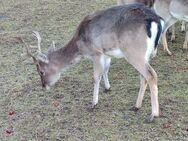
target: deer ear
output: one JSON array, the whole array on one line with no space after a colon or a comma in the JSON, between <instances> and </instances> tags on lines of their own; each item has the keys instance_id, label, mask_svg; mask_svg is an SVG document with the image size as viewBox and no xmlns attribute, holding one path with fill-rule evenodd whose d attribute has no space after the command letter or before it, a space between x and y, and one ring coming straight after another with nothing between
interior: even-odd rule
<instances>
[{"instance_id":1,"label":"deer ear","mask_svg":"<svg viewBox=\"0 0 188 141\"><path fill-rule=\"evenodd\" d=\"M41 60L40 61L45 63L48 64L49 63L49 59L48 58L45 54L41 53L40 52L37 56L37 60Z\"/></svg>"},{"instance_id":2,"label":"deer ear","mask_svg":"<svg viewBox=\"0 0 188 141\"><path fill-rule=\"evenodd\" d=\"M53 40L52 43L48 51L48 55L49 54L53 52L56 50L55 43Z\"/></svg>"}]
</instances>

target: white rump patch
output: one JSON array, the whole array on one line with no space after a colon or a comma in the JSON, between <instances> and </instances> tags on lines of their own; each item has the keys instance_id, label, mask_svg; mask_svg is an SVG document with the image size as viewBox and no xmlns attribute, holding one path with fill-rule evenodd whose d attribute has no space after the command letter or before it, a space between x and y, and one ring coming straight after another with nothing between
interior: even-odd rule
<instances>
[{"instance_id":1,"label":"white rump patch","mask_svg":"<svg viewBox=\"0 0 188 141\"><path fill-rule=\"evenodd\" d=\"M149 60L151 56L151 55L155 53L154 50L155 52L154 48L155 50L155 42L158 31L158 27L157 23L153 22L151 24L151 30L150 28L151 34L151 38L148 37L147 40L147 50L145 55L145 59L148 63L149 61Z\"/></svg>"},{"instance_id":2,"label":"white rump patch","mask_svg":"<svg viewBox=\"0 0 188 141\"><path fill-rule=\"evenodd\" d=\"M162 28L162 32L164 29L165 24L164 20L161 19L160 21Z\"/></svg>"}]
</instances>

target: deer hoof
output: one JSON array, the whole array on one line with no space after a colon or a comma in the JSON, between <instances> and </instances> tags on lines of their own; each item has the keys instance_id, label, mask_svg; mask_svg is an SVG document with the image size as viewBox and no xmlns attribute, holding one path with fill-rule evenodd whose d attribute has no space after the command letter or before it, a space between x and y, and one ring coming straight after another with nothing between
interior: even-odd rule
<instances>
[{"instance_id":1,"label":"deer hoof","mask_svg":"<svg viewBox=\"0 0 188 141\"><path fill-rule=\"evenodd\" d=\"M111 91L110 87L109 89L105 89L104 92L105 93L107 93Z\"/></svg>"},{"instance_id":2,"label":"deer hoof","mask_svg":"<svg viewBox=\"0 0 188 141\"><path fill-rule=\"evenodd\" d=\"M92 104L94 103L89 102L89 107L88 105L87 111L91 112L95 111L93 110L96 109L97 104Z\"/></svg>"},{"instance_id":3,"label":"deer hoof","mask_svg":"<svg viewBox=\"0 0 188 141\"><path fill-rule=\"evenodd\" d=\"M169 51L167 51L167 54L170 56L173 54Z\"/></svg>"},{"instance_id":4,"label":"deer hoof","mask_svg":"<svg viewBox=\"0 0 188 141\"><path fill-rule=\"evenodd\" d=\"M130 108L130 111L134 111L135 112L139 111L139 108L138 108L134 106L135 107Z\"/></svg>"},{"instance_id":5,"label":"deer hoof","mask_svg":"<svg viewBox=\"0 0 188 141\"><path fill-rule=\"evenodd\" d=\"M144 122L146 123L150 123L154 122L154 115L150 114L152 115L147 116Z\"/></svg>"},{"instance_id":6,"label":"deer hoof","mask_svg":"<svg viewBox=\"0 0 188 141\"><path fill-rule=\"evenodd\" d=\"M90 108L95 109L96 108L97 104L92 104L92 107Z\"/></svg>"}]
</instances>

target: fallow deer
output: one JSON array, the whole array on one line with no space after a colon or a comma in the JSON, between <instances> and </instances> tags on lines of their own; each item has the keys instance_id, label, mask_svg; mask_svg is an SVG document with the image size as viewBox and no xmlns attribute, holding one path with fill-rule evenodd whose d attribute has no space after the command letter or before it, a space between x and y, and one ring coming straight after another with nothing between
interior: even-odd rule
<instances>
[{"instance_id":1,"label":"fallow deer","mask_svg":"<svg viewBox=\"0 0 188 141\"><path fill-rule=\"evenodd\" d=\"M186 32L185 37L184 45L186 42L187 41L188 42L187 34L188 34L187 28L186 28L188 24L188 22L182 21L181 24L181 30L182 32ZM171 29L171 34L172 34L170 39L171 41L175 41L176 36L175 35L175 28L176 30L175 25L173 25L169 28ZM182 47L186 49L187 47L185 44L184 47Z\"/></svg>"},{"instance_id":2,"label":"fallow deer","mask_svg":"<svg viewBox=\"0 0 188 141\"><path fill-rule=\"evenodd\" d=\"M170 55L172 54L168 48L168 46L166 38L166 33L169 27L176 23L176 22L180 20L187 21L188 23L188 0L156 0L154 4L154 8L157 14L158 14L165 20L165 24L164 31L162 35L162 40L164 48L168 53ZM187 44L188 40L188 32L187 30L185 40L184 42L183 49L187 49L188 48Z\"/></svg>"},{"instance_id":3,"label":"fallow deer","mask_svg":"<svg viewBox=\"0 0 188 141\"><path fill-rule=\"evenodd\" d=\"M170 36L171 41L174 41L175 39L175 25L172 25L177 21L182 19L186 19L184 18L179 18L175 16L170 12L172 12L176 13L175 5L176 1L178 1L178 4L183 5L184 5L182 11L186 12L182 14L184 14L184 16L186 16L188 9L188 0L179 0L181 1L176 0L117 0L117 4L119 5L126 4L141 3L151 8L155 5L155 9L157 13L158 14L165 19L165 23L166 21L167 23L165 27L165 30L163 34L163 44L164 48L170 56L171 54L171 53L168 48L168 45L166 39L166 33L170 26L171 28L171 38ZM186 31L185 40L183 45L183 49L187 49L188 47L188 31ZM181 29L182 31L186 29L187 28L185 28L188 24L185 25L185 22L182 22L182 26ZM174 5L172 11L170 9L170 5ZM175 18L175 22L174 20ZM181 7L180 8L181 10Z\"/></svg>"},{"instance_id":4,"label":"fallow deer","mask_svg":"<svg viewBox=\"0 0 188 141\"><path fill-rule=\"evenodd\" d=\"M71 66L79 61L83 57L89 58L93 61L94 73L94 88L92 105L93 109L98 102L99 89L102 76L105 84L105 89L110 89L110 84L108 78L108 73L111 61L111 57L124 58L140 73L140 88L136 104L136 108L141 108L143 97L148 83L150 89L151 95L151 100L152 112L147 121L152 121L154 118L159 116L158 90L157 81L157 75L155 71L151 66L149 62L152 56L156 53L158 41L160 37L164 24L163 19L157 15L149 8L144 7L142 4L133 4L135 5L123 6L116 6L105 10L99 11L85 17L78 27L71 40L63 47L49 52L47 56L41 51L40 44L41 39L38 32L34 32L34 34L38 40L38 58L31 54L27 46L27 52L30 57L32 57L37 67L37 70L41 78L42 86L48 89L52 85L59 79L61 71Z\"/></svg>"}]
</instances>

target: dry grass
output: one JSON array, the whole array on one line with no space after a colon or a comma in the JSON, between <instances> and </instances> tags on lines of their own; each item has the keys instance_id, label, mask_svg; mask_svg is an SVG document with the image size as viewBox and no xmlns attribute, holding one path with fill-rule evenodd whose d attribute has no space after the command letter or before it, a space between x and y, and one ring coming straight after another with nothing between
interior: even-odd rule
<instances>
[{"instance_id":1,"label":"dry grass","mask_svg":"<svg viewBox=\"0 0 188 141\"><path fill-rule=\"evenodd\" d=\"M188 58L187 52L183 53L182 48L184 34L180 33L178 28L176 43L169 43L171 51L175 54L171 56L167 56L160 45L158 55L152 63L158 74L159 78L159 94L161 117L155 120L155 123L147 124L143 122L146 115L151 111L149 91L147 91L142 109L136 113L129 110L135 103L139 87L139 80L138 73L123 59L114 59L111 67L109 76L112 88L112 92L104 93L101 86L99 105L93 112L89 112L87 109L91 100L93 87L92 80L92 65L90 61L84 60L63 74L61 80L48 92L42 91L40 85L40 81L35 68L26 57L20 56L24 51L24 45L18 40L21 36L30 44L35 45L36 41L31 35L31 30L38 30L44 39L42 43L45 52L53 39L60 44L65 44L73 33L76 27L84 16L96 10L105 8L115 4L115 1L107 0L83 0L81 1L73 0L7 0L0 2L0 73L0 140L5 141L27 141L32 140L43 141L66 140L70 141L77 140L89 141L140 140L146 141L155 140L175 140L179 141L188 140L188 132L184 130L188 125ZM61 104L57 108L52 104L57 101ZM8 129L14 132L9 134ZM11 117L11 111L15 111Z\"/></svg>"}]
</instances>

